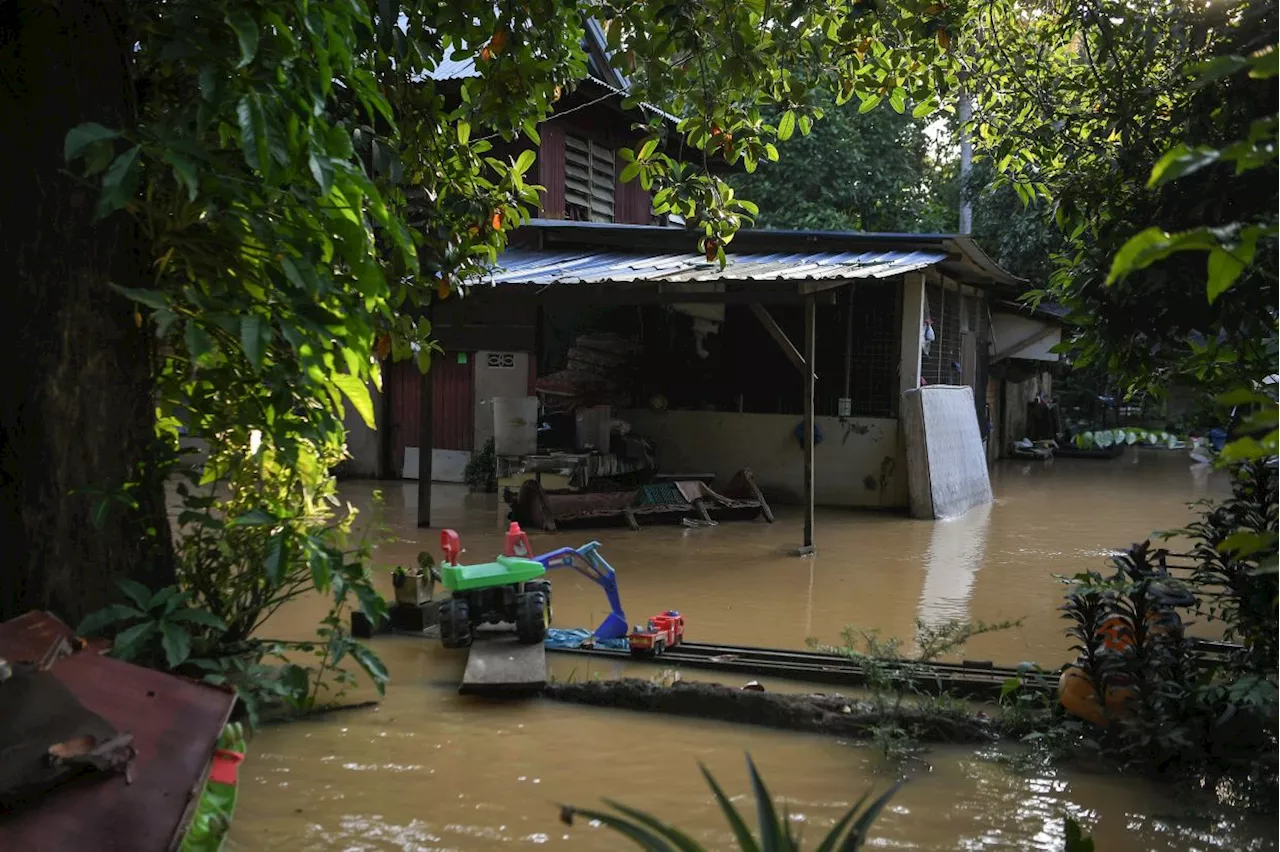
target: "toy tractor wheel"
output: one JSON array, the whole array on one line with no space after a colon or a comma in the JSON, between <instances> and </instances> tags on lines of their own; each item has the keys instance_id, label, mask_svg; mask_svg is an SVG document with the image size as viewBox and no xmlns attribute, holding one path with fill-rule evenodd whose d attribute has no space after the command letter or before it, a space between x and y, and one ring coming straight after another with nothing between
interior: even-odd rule
<instances>
[{"instance_id":1,"label":"toy tractor wheel","mask_svg":"<svg viewBox=\"0 0 1280 852\"><path fill-rule=\"evenodd\" d=\"M472 634L469 607L467 600L452 598L442 602L439 607L438 614L439 631L442 645L447 648L458 648L469 647L472 643Z\"/></svg>"},{"instance_id":2,"label":"toy tractor wheel","mask_svg":"<svg viewBox=\"0 0 1280 852\"><path fill-rule=\"evenodd\" d=\"M515 600L516 612L515 626L518 640L525 644L533 644L545 641L549 614L546 599L542 592L523 592L517 595Z\"/></svg>"},{"instance_id":3,"label":"toy tractor wheel","mask_svg":"<svg viewBox=\"0 0 1280 852\"><path fill-rule=\"evenodd\" d=\"M546 618L548 625L552 622L554 617L552 601L552 587L550 582L546 580L536 580L525 583L524 588L526 592L541 592L545 598L546 610Z\"/></svg>"}]
</instances>

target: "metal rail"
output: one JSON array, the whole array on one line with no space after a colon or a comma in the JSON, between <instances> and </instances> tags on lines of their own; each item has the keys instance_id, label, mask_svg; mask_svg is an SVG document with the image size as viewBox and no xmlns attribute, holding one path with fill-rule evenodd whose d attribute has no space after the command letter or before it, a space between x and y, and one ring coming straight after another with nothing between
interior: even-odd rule
<instances>
[{"instance_id":1,"label":"metal rail","mask_svg":"<svg viewBox=\"0 0 1280 852\"><path fill-rule=\"evenodd\" d=\"M1046 692L1056 687L1057 672L1019 672L1016 668L999 667L987 662L942 663L894 662L877 661L869 665L864 661L834 654L768 649L742 646L684 643L656 657L633 656L627 651L598 648L547 648L551 652L714 670L746 676L762 676L846 686L860 686L875 678L885 678L924 693L948 692L972 697L989 698L998 696L1009 678L1018 679L1027 688Z\"/></svg>"},{"instance_id":2,"label":"metal rail","mask_svg":"<svg viewBox=\"0 0 1280 852\"><path fill-rule=\"evenodd\" d=\"M950 693L973 698L997 698L1011 678L1017 680L1023 689L1044 692L1056 691L1060 666L1051 670L1020 671L1016 668L996 666L986 661L965 661L961 663L909 662L866 661L834 654L686 642L655 657L633 656L627 651L599 648L570 648L548 647L548 652L712 670L744 676L761 676L853 687L862 686L875 677L897 682L913 690L927 694ZM1206 659L1236 650L1239 646L1196 639L1195 652Z\"/></svg>"}]
</instances>

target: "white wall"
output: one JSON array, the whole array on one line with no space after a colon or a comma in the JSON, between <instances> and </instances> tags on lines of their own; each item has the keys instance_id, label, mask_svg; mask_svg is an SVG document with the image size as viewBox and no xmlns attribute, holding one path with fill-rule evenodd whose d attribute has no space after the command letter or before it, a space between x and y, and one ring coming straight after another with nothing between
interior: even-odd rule
<instances>
[{"instance_id":1,"label":"white wall","mask_svg":"<svg viewBox=\"0 0 1280 852\"><path fill-rule=\"evenodd\" d=\"M738 470L749 466L768 500L782 504L800 504L803 491L803 456L793 431L803 418L799 415L748 414L689 411L652 412L643 408L620 411L618 417L632 424L634 435L652 440L656 447L662 473L716 473L713 489L725 487ZM905 508L907 504L906 469L899 447L898 424L896 419L848 418L843 424L838 417L816 417L816 425L824 439L815 446L815 488L817 505L880 508Z\"/></svg>"},{"instance_id":2,"label":"white wall","mask_svg":"<svg viewBox=\"0 0 1280 852\"><path fill-rule=\"evenodd\" d=\"M381 433L368 427L348 399L344 401L345 414L344 419L347 448L350 458L346 460L341 469L341 475L354 478L376 478L384 475L381 469L379 445ZM382 412L382 394L371 383L369 387L375 418L380 417Z\"/></svg>"},{"instance_id":3,"label":"white wall","mask_svg":"<svg viewBox=\"0 0 1280 852\"><path fill-rule=\"evenodd\" d=\"M530 354L522 352L502 352L480 351L474 354L474 451L482 450L486 441L494 435L494 418L491 400L496 397L528 397L530 367L529 362Z\"/></svg>"},{"instance_id":4,"label":"white wall","mask_svg":"<svg viewBox=\"0 0 1280 852\"><path fill-rule=\"evenodd\" d=\"M1043 331L1048 334L1027 347L1010 352L1006 356L1029 360L1058 361L1059 355L1049 351L1061 342L1061 329L1055 327L1050 330L1050 325L1043 321L1007 313L997 313L992 316L993 344L993 352L997 354L1005 354L1007 350Z\"/></svg>"}]
</instances>

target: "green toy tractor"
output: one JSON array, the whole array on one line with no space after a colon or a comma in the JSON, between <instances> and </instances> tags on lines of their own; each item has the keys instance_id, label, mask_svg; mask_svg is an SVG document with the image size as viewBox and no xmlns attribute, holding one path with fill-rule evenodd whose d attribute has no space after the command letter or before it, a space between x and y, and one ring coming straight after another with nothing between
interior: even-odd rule
<instances>
[{"instance_id":1,"label":"green toy tractor","mask_svg":"<svg viewBox=\"0 0 1280 852\"><path fill-rule=\"evenodd\" d=\"M471 565L458 565L458 556L461 551L458 534L452 530L442 530L441 541L444 558L439 568L441 585L450 596L438 606L438 623L442 644L449 649L471 646L476 626L484 624L513 623L519 642L529 644L545 641L551 613L551 583L544 578L547 569L539 562L528 558L527 537L522 556L519 549L497 557L493 562Z\"/></svg>"}]
</instances>

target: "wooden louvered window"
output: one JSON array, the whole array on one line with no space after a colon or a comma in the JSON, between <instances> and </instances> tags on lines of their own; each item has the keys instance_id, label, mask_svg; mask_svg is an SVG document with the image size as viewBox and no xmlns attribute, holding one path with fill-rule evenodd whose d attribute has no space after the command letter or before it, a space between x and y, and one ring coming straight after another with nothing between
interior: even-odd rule
<instances>
[{"instance_id":1,"label":"wooden louvered window","mask_svg":"<svg viewBox=\"0 0 1280 852\"><path fill-rule=\"evenodd\" d=\"M601 222L614 222L615 159L613 151L599 143L567 135L565 147L566 165L565 207L567 219Z\"/></svg>"}]
</instances>

